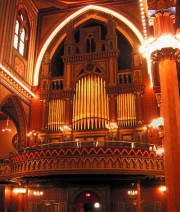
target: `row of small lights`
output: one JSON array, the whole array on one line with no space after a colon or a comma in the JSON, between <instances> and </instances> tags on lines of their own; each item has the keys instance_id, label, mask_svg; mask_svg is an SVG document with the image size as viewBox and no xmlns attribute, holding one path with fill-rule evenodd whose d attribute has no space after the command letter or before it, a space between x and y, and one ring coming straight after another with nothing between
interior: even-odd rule
<instances>
[{"instance_id":1,"label":"row of small lights","mask_svg":"<svg viewBox=\"0 0 180 212\"><path fill-rule=\"evenodd\" d=\"M14 193L19 194L25 194L27 190L25 189L27 188L16 188L12 191L14 191ZM43 195L43 192L41 191L34 191L33 194L34 196L39 197Z\"/></svg>"},{"instance_id":2,"label":"row of small lights","mask_svg":"<svg viewBox=\"0 0 180 212\"><path fill-rule=\"evenodd\" d=\"M133 189L129 190L127 191L129 192L127 192L129 196L133 197L137 196L138 192L137 190ZM166 186L162 185L164 186L161 186L158 188L160 192L165 192L167 190Z\"/></svg>"},{"instance_id":3,"label":"row of small lights","mask_svg":"<svg viewBox=\"0 0 180 212\"><path fill-rule=\"evenodd\" d=\"M143 2L143 0L139 0L140 11L141 13L141 18L143 29L144 38L147 39L147 32L146 19L144 6L145 6Z\"/></svg>"},{"instance_id":4,"label":"row of small lights","mask_svg":"<svg viewBox=\"0 0 180 212\"><path fill-rule=\"evenodd\" d=\"M144 0L139 0L139 5L141 13L141 20L143 28L143 32L145 40L146 42L148 37L147 34L147 29L146 22L145 9L146 4L145 6L144 4ZM148 71L150 78L150 86L152 89L153 85L152 77L151 68L151 63L149 58L147 58ZM142 46L144 46L145 41L141 47L140 45L140 53L142 53Z\"/></svg>"}]
</instances>

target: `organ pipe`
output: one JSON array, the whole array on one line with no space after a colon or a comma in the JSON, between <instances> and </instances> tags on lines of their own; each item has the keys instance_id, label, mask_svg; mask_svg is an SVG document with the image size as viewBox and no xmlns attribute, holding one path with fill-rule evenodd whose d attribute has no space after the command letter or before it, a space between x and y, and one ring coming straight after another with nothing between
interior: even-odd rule
<instances>
[{"instance_id":1,"label":"organ pipe","mask_svg":"<svg viewBox=\"0 0 180 212\"><path fill-rule=\"evenodd\" d=\"M77 130L89 129L104 128L106 123L108 122L108 107L107 96L105 86L105 80L97 75L93 74L86 76L78 81L76 85L76 90L75 94L73 98L73 128Z\"/></svg>"},{"instance_id":2,"label":"organ pipe","mask_svg":"<svg viewBox=\"0 0 180 212\"><path fill-rule=\"evenodd\" d=\"M65 101L60 99L57 99L49 101L49 105L48 118L48 130L55 131L60 131L60 128L63 124L64 126L65 118Z\"/></svg>"},{"instance_id":3,"label":"organ pipe","mask_svg":"<svg viewBox=\"0 0 180 212\"><path fill-rule=\"evenodd\" d=\"M127 94L119 94L117 97L117 112L118 116L117 121L118 119L118 125L121 127L130 127L135 126L136 122L136 118L135 103L135 98L134 94L130 93L125 93Z\"/></svg>"},{"instance_id":4,"label":"organ pipe","mask_svg":"<svg viewBox=\"0 0 180 212\"><path fill-rule=\"evenodd\" d=\"M87 80L88 79L84 78L84 100L83 98L84 102L83 100L84 107L84 111L82 112L84 112L84 116L83 121L84 127L86 130L86 124L87 124L86 120L87 114L86 112L87 108L87 100L86 102L87 96Z\"/></svg>"},{"instance_id":5,"label":"organ pipe","mask_svg":"<svg viewBox=\"0 0 180 212\"><path fill-rule=\"evenodd\" d=\"M95 87L94 93L95 95L94 107L95 111L94 115L95 117L95 128L98 128L98 121L97 117L98 111L98 87L96 86ZM97 84L97 78L95 77L94 81L95 85Z\"/></svg>"}]
</instances>

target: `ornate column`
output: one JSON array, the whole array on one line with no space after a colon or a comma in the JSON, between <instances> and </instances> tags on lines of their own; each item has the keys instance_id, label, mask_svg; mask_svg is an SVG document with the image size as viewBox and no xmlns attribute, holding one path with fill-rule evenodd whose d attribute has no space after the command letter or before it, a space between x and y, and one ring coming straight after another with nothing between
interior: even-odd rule
<instances>
[{"instance_id":1,"label":"ornate column","mask_svg":"<svg viewBox=\"0 0 180 212\"><path fill-rule=\"evenodd\" d=\"M168 212L175 212L180 211L180 159L179 155L180 149L180 101L178 83L177 69L176 64L176 49L180 49L180 39L174 35L174 22L175 15L172 15L172 11L171 9L174 5L174 1L156 1L148 2L149 6L149 10L154 10L153 21L154 36L155 36L154 40L149 40L149 44L145 46L144 56L150 58L159 64L159 73L161 92L161 114L164 119L164 138L163 142L164 148L164 163L165 175L167 191L167 206ZM152 72L149 68L149 74L152 75Z\"/></svg>"},{"instance_id":2,"label":"ornate column","mask_svg":"<svg viewBox=\"0 0 180 212\"><path fill-rule=\"evenodd\" d=\"M173 48L165 48L155 53L159 62L159 70L161 90L162 110L162 114L164 118L164 138L163 142L165 151L164 156L165 175L166 179L167 193L168 211L173 212L180 211L180 180L179 182L180 176L180 159L179 155L180 149L180 100L178 84L178 79L174 52L175 52Z\"/></svg>"}]
</instances>

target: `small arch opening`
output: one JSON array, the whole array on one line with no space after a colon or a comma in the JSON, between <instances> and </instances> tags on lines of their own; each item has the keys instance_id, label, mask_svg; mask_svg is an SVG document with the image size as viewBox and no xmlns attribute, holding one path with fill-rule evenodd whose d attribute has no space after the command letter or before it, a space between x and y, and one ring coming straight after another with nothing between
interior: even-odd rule
<instances>
[{"instance_id":1,"label":"small arch opening","mask_svg":"<svg viewBox=\"0 0 180 212\"><path fill-rule=\"evenodd\" d=\"M85 191L81 193L76 197L76 198L74 202L75 208L75 212L102 212L102 204L100 199L98 195L95 193L91 191Z\"/></svg>"}]
</instances>

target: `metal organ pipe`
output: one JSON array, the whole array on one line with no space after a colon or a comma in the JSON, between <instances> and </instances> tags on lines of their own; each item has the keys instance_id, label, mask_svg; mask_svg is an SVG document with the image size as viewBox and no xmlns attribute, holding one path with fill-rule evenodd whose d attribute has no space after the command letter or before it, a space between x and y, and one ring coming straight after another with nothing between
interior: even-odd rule
<instances>
[{"instance_id":1,"label":"metal organ pipe","mask_svg":"<svg viewBox=\"0 0 180 212\"><path fill-rule=\"evenodd\" d=\"M136 122L136 118L135 103L135 98L134 94L130 93L127 93L123 94L119 94L117 97L117 103L118 125L122 127L128 127L135 126Z\"/></svg>"},{"instance_id":2,"label":"metal organ pipe","mask_svg":"<svg viewBox=\"0 0 180 212\"><path fill-rule=\"evenodd\" d=\"M51 100L49 103L48 120L48 130L55 131L60 131L60 126L64 125L65 117L65 101L60 99L54 99L56 100Z\"/></svg>"},{"instance_id":3,"label":"metal organ pipe","mask_svg":"<svg viewBox=\"0 0 180 212\"><path fill-rule=\"evenodd\" d=\"M105 82L102 78L97 75L93 74L81 78L77 83L76 86L76 92L73 99L73 129L78 130L88 129L105 128L105 124L107 123L109 119L108 110L108 105L107 96L105 88Z\"/></svg>"}]
</instances>

